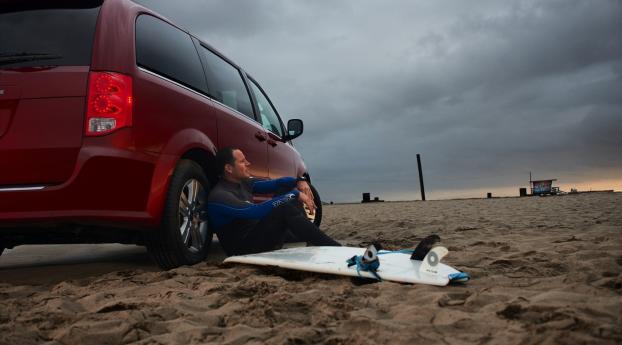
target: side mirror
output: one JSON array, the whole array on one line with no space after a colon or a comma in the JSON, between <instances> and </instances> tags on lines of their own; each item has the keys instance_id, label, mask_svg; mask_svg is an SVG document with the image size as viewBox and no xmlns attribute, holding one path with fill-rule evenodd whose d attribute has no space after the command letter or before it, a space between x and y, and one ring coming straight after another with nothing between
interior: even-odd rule
<instances>
[{"instance_id":1,"label":"side mirror","mask_svg":"<svg viewBox=\"0 0 622 345\"><path fill-rule=\"evenodd\" d=\"M299 136L303 133L303 121L299 119L290 119L287 124L287 133L283 139L285 140L283 141L288 141L298 137Z\"/></svg>"}]
</instances>

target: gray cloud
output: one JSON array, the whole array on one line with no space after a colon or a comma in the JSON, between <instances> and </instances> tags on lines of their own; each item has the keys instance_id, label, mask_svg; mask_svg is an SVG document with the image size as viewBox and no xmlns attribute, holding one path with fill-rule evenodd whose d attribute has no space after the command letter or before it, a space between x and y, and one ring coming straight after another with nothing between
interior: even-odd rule
<instances>
[{"instance_id":1,"label":"gray cloud","mask_svg":"<svg viewBox=\"0 0 622 345\"><path fill-rule=\"evenodd\" d=\"M326 1L298 2L282 0L266 1L186 1L179 3L142 0L146 4L204 38L255 76L269 93L284 118L302 117L307 132L296 142L326 200L357 200L360 192L369 189L382 196L417 197L415 153L423 153L427 190L522 186L530 169L541 176L554 176L566 181L622 178L622 24L622 3L614 0L524 1Z\"/></svg>"}]
</instances>

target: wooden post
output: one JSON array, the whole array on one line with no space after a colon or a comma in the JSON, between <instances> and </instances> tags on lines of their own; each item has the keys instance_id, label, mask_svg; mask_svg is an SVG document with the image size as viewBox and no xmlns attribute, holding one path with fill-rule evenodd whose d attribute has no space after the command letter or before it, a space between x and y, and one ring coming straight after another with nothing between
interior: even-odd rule
<instances>
[{"instance_id":1,"label":"wooden post","mask_svg":"<svg viewBox=\"0 0 622 345\"><path fill-rule=\"evenodd\" d=\"M425 201L425 194L423 178L422 171L421 163L420 154L417 154L417 160L419 176L420 185L420 189L421 193L422 201Z\"/></svg>"}]
</instances>

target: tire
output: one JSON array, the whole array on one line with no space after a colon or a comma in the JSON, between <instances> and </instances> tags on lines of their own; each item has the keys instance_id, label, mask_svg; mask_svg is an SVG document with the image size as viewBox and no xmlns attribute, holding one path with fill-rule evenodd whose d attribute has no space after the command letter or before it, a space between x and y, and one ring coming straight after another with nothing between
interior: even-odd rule
<instances>
[{"instance_id":1,"label":"tire","mask_svg":"<svg viewBox=\"0 0 622 345\"><path fill-rule=\"evenodd\" d=\"M201 167L196 163L190 160L181 160L174 171L166 197L160 228L146 236L147 248L154 261L162 268L166 270L184 265L193 265L204 260L211 244L213 233L209 225L202 208L206 206L210 185Z\"/></svg>"},{"instance_id":2,"label":"tire","mask_svg":"<svg viewBox=\"0 0 622 345\"><path fill-rule=\"evenodd\" d=\"M313 216L309 215L307 211L307 215L312 222L319 228L321 223L322 217L322 202L320 196L318 192L314 186L310 184L310 187L314 198L314 202L316 205L315 215Z\"/></svg>"}]
</instances>

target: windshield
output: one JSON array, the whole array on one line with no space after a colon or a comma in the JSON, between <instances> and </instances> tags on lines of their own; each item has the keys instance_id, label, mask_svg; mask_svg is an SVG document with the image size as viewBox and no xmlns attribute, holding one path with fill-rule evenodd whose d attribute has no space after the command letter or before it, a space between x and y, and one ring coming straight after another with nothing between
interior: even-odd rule
<instances>
[{"instance_id":1,"label":"windshield","mask_svg":"<svg viewBox=\"0 0 622 345\"><path fill-rule=\"evenodd\" d=\"M0 68L36 67L41 66L79 66L90 65L91 53L97 18L102 1L56 1L52 2L38 1L27 2L19 1L2 7L0 11Z\"/></svg>"}]
</instances>

